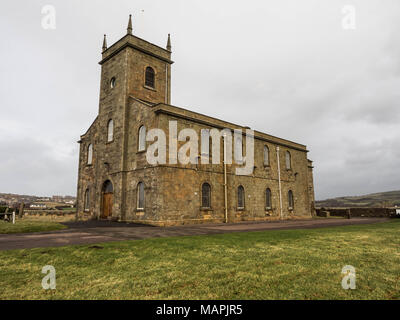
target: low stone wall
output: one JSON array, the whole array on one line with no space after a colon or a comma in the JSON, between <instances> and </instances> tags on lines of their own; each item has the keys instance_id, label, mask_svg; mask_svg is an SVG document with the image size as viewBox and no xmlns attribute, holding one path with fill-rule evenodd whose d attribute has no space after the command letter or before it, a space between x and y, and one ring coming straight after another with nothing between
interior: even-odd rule
<instances>
[{"instance_id":1,"label":"low stone wall","mask_svg":"<svg viewBox=\"0 0 400 320\"><path fill-rule=\"evenodd\" d=\"M27 216L64 216L75 215L76 213L75 211L67 210L68 211L62 210L24 210L24 215Z\"/></svg>"},{"instance_id":2,"label":"low stone wall","mask_svg":"<svg viewBox=\"0 0 400 320\"><path fill-rule=\"evenodd\" d=\"M317 208L316 211L317 216L324 217L332 216L349 218L353 217L396 217L396 210L388 208Z\"/></svg>"}]
</instances>

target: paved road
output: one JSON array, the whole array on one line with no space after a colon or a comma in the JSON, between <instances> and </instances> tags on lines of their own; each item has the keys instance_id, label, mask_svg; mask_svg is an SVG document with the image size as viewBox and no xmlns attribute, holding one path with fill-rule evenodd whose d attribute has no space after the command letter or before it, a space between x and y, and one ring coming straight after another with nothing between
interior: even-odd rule
<instances>
[{"instance_id":1,"label":"paved road","mask_svg":"<svg viewBox=\"0 0 400 320\"><path fill-rule=\"evenodd\" d=\"M224 233L254 231L293 229L303 229L362 224L368 224L388 221L388 218L353 218L351 219L319 219L265 222L245 222L233 224L211 224L169 227L155 227L132 224L97 221L82 223L66 223L69 227L69 229L58 231L24 234L16 234L0 235L0 250L4 250L47 247L56 247L69 245L88 244L116 241L131 240L150 238L180 236L218 234Z\"/></svg>"}]
</instances>

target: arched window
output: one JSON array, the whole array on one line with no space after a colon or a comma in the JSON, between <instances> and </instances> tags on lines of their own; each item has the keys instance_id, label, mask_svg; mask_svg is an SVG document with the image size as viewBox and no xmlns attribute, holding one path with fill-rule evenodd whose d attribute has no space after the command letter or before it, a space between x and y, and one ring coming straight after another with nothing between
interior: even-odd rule
<instances>
[{"instance_id":1,"label":"arched window","mask_svg":"<svg viewBox=\"0 0 400 320\"><path fill-rule=\"evenodd\" d=\"M143 210L145 206L145 200L144 195L145 197L144 190L144 184L143 182L139 182L137 188L137 209L139 209Z\"/></svg>"},{"instance_id":2,"label":"arched window","mask_svg":"<svg viewBox=\"0 0 400 320\"><path fill-rule=\"evenodd\" d=\"M108 123L107 130L108 134L107 135L107 142L109 142L113 141L114 125L113 121L111 118Z\"/></svg>"},{"instance_id":3,"label":"arched window","mask_svg":"<svg viewBox=\"0 0 400 320\"><path fill-rule=\"evenodd\" d=\"M241 136L235 136L234 139L234 158L236 162L236 163L241 164L243 163L243 141Z\"/></svg>"},{"instance_id":4,"label":"arched window","mask_svg":"<svg viewBox=\"0 0 400 320\"><path fill-rule=\"evenodd\" d=\"M271 191L268 187L266 190L266 209L271 209L272 207L271 195Z\"/></svg>"},{"instance_id":5,"label":"arched window","mask_svg":"<svg viewBox=\"0 0 400 320\"><path fill-rule=\"evenodd\" d=\"M108 180L104 182L103 187L103 193L113 193L113 186L111 181L109 180Z\"/></svg>"},{"instance_id":6,"label":"arched window","mask_svg":"<svg viewBox=\"0 0 400 320\"><path fill-rule=\"evenodd\" d=\"M293 192L290 190L289 189L288 196L288 201L289 209L293 209L294 207L294 203Z\"/></svg>"},{"instance_id":7,"label":"arched window","mask_svg":"<svg viewBox=\"0 0 400 320\"><path fill-rule=\"evenodd\" d=\"M289 151L286 151L286 169L289 169L287 170L291 169L291 155Z\"/></svg>"},{"instance_id":8,"label":"arched window","mask_svg":"<svg viewBox=\"0 0 400 320\"><path fill-rule=\"evenodd\" d=\"M90 165L92 164L93 156L93 145L91 144L89 144L87 151L87 164Z\"/></svg>"},{"instance_id":9,"label":"arched window","mask_svg":"<svg viewBox=\"0 0 400 320\"><path fill-rule=\"evenodd\" d=\"M89 211L90 196L90 192L89 189L90 188L86 189L84 197L84 211Z\"/></svg>"},{"instance_id":10,"label":"arched window","mask_svg":"<svg viewBox=\"0 0 400 320\"><path fill-rule=\"evenodd\" d=\"M243 209L245 206L245 191L243 186L239 186L238 189L238 196L237 194L238 200L238 207L239 209Z\"/></svg>"},{"instance_id":11,"label":"arched window","mask_svg":"<svg viewBox=\"0 0 400 320\"><path fill-rule=\"evenodd\" d=\"M210 152L210 130L208 129L201 129L201 155L204 159L204 161L205 161L209 160Z\"/></svg>"},{"instance_id":12,"label":"arched window","mask_svg":"<svg viewBox=\"0 0 400 320\"><path fill-rule=\"evenodd\" d=\"M270 164L269 150L268 146L264 146L264 164L265 166L269 166Z\"/></svg>"},{"instance_id":13,"label":"arched window","mask_svg":"<svg viewBox=\"0 0 400 320\"><path fill-rule=\"evenodd\" d=\"M202 200L201 204L202 208L211 208L211 188L209 184L207 183L203 183L202 188Z\"/></svg>"},{"instance_id":14,"label":"arched window","mask_svg":"<svg viewBox=\"0 0 400 320\"><path fill-rule=\"evenodd\" d=\"M144 151L146 148L146 128L145 126L141 126L139 130L138 148L138 151Z\"/></svg>"},{"instance_id":15,"label":"arched window","mask_svg":"<svg viewBox=\"0 0 400 320\"><path fill-rule=\"evenodd\" d=\"M155 73L153 68L149 67L147 67L145 73L145 86L147 86L153 88L155 87Z\"/></svg>"}]
</instances>

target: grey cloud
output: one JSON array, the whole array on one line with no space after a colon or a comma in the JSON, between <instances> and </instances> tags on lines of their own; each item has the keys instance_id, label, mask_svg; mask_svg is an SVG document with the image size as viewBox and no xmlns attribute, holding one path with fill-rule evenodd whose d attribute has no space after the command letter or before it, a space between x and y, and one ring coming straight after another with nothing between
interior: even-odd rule
<instances>
[{"instance_id":1,"label":"grey cloud","mask_svg":"<svg viewBox=\"0 0 400 320\"><path fill-rule=\"evenodd\" d=\"M0 143L2 147L2 158L0 170L1 182L1 192L20 193L38 195L71 194L75 194L75 190L77 174L77 159L76 148L73 152L61 153L56 151L52 144L29 137L22 139L12 139L7 141L1 140Z\"/></svg>"}]
</instances>

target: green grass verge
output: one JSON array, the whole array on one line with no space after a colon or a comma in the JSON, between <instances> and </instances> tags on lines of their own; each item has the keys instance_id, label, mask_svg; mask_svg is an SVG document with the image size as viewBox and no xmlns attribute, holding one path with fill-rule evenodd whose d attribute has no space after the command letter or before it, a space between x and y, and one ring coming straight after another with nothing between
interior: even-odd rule
<instances>
[{"instance_id":1,"label":"green grass verge","mask_svg":"<svg viewBox=\"0 0 400 320\"><path fill-rule=\"evenodd\" d=\"M150 239L93 245L38 249L0 251L0 299L400 299L400 220L377 224L303 230L284 230L214 235ZM41 283L43 275L41 271L44 265L53 265L57 273L57 290L42 290ZM342 268L347 264L356 267L356 290L345 290L341 288Z\"/></svg>"},{"instance_id":2,"label":"green grass verge","mask_svg":"<svg viewBox=\"0 0 400 320\"><path fill-rule=\"evenodd\" d=\"M21 219L23 220L17 220L15 225L11 223L0 220L0 234L7 234L24 233L41 232L48 231L61 230L67 228L67 227L59 223L48 221L33 221L27 220Z\"/></svg>"}]
</instances>

